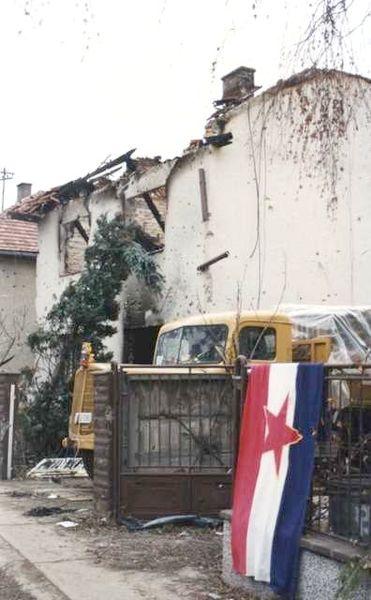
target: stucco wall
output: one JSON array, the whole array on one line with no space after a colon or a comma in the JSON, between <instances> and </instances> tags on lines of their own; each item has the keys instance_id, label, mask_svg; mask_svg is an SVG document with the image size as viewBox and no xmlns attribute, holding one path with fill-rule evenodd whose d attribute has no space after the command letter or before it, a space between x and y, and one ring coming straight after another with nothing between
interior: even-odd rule
<instances>
[{"instance_id":1,"label":"stucco wall","mask_svg":"<svg viewBox=\"0 0 371 600\"><path fill-rule=\"evenodd\" d=\"M244 309L276 307L280 302L344 304L369 304L371 297L371 249L369 241L371 218L371 144L370 113L371 85L361 79L339 75L325 76L258 96L234 109L226 117L225 132L233 132L233 143L220 148L208 146L182 158L173 170L168 182L168 207L165 242L164 271L167 282L162 314L165 320L203 311L235 309L239 303ZM205 172L210 219L202 222L198 171L201 167ZM202 274L197 271L197 266L225 251L229 251L229 257L215 264Z\"/></svg>"},{"instance_id":2,"label":"stucco wall","mask_svg":"<svg viewBox=\"0 0 371 600\"><path fill-rule=\"evenodd\" d=\"M59 246L59 224L74 220L79 216L86 216L88 207L91 217L90 241L92 240L96 229L96 224L98 217L104 214L111 218L120 211L120 200L109 190L93 193L90 197L88 205L81 199L72 200L61 209L49 212L39 225L39 253L37 263L37 288L36 301L37 319L41 322L60 295L70 282L77 279L80 275L63 275ZM115 360L121 360L123 339L122 332L122 314L116 325L118 330L117 334L106 340L107 349L113 352Z\"/></svg>"},{"instance_id":3,"label":"stucco wall","mask_svg":"<svg viewBox=\"0 0 371 600\"><path fill-rule=\"evenodd\" d=\"M35 285L36 267L35 260L25 259L17 257L7 257L0 255L0 320L4 325L10 337L15 337L15 343L8 355L15 355L12 360L1 368L0 371L11 371L16 372L27 366L33 366L33 357L26 343L27 337L36 328L35 296L36 292ZM1 353L6 342L2 334Z\"/></svg>"}]
</instances>

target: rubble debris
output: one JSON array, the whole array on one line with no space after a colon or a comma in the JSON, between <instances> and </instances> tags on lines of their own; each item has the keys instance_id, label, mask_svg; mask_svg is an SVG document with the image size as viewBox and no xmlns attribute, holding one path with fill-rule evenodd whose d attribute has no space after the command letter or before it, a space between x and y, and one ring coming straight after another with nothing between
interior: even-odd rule
<instances>
[{"instance_id":1,"label":"rubble debris","mask_svg":"<svg viewBox=\"0 0 371 600\"><path fill-rule=\"evenodd\" d=\"M15 490L8 493L8 494L10 497L19 498L31 497L32 496L32 492L20 491Z\"/></svg>"},{"instance_id":2,"label":"rubble debris","mask_svg":"<svg viewBox=\"0 0 371 600\"><path fill-rule=\"evenodd\" d=\"M76 477L88 477L83 462L82 458L44 458L34 467L26 475L27 478L51 478L56 482L60 483L60 479L56 479L56 477L67 477L71 476Z\"/></svg>"},{"instance_id":3,"label":"rubble debris","mask_svg":"<svg viewBox=\"0 0 371 600\"><path fill-rule=\"evenodd\" d=\"M184 149L183 154L184 155L194 152L195 152L200 149L203 145L203 143L201 139L192 139L191 141L190 139L189 145Z\"/></svg>"},{"instance_id":4,"label":"rubble debris","mask_svg":"<svg viewBox=\"0 0 371 600\"><path fill-rule=\"evenodd\" d=\"M33 508L32 508L24 513L25 516L43 517L50 516L56 514L69 513L76 512L79 510L76 508L71 508L65 507L65 508L58 506L38 506Z\"/></svg>"},{"instance_id":5,"label":"rubble debris","mask_svg":"<svg viewBox=\"0 0 371 600\"><path fill-rule=\"evenodd\" d=\"M25 516L40 517L50 516L54 514L60 514L64 512L67 512L67 510L57 506L45 507L47 506L38 506L29 510L24 513Z\"/></svg>"},{"instance_id":6,"label":"rubble debris","mask_svg":"<svg viewBox=\"0 0 371 600\"><path fill-rule=\"evenodd\" d=\"M80 196L87 197L96 189L113 182L109 178L112 174L119 170L124 163L126 166L126 170L123 175L127 177L134 173L139 176L148 169L161 163L161 157L157 156L153 158L142 157L131 158L136 149L132 149L113 160L102 165L93 171L82 177L51 189L47 191L41 191L26 198L21 201L7 210L7 214L14 218L22 220L37 222L43 219L48 212L59 206L65 205L72 199Z\"/></svg>"}]
</instances>

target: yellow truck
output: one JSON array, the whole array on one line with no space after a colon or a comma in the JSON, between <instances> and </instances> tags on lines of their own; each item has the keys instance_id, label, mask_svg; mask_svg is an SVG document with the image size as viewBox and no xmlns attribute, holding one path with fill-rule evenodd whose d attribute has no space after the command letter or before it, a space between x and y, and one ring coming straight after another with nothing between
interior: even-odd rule
<instances>
[{"instance_id":1,"label":"yellow truck","mask_svg":"<svg viewBox=\"0 0 371 600\"><path fill-rule=\"evenodd\" d=\"M238 355L244 355L251 363L260 362L280 362L305 361L326 362L330 352L330 339L325 336L317 336L310 339L293 340L293 322L287 315L276 312L258 311L244 311L240 313L230 312L198 315L164 325L159 332L152 365L123 365L123 371L146 373L157 372L168 373L180 372L184 370L218 372L232 366ZM110 364L98 364L92 359L91 350L87 344L84 349L82 364L75 376L72 404L69 422L69 435L63 442L63 446L73 446L82 457L89 475L93 475L93 462L94 440L93 420L94 400L93 376L94 372L110 369Z\"/></svg>"}]
</instances>

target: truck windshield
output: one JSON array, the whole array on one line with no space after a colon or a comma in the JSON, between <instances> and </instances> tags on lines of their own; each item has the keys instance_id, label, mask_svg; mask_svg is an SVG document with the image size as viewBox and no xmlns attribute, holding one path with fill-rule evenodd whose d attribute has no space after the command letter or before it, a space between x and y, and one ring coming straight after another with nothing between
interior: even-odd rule
<instances>
[{"instance_id":1,"label":"truck windshield","mask_svg":"<svg viewBox=\"0 0 371 600\"><path fill-rule=\"evenodd\" d=\"M219 363L223 361L228 332L228 327L225 325L197 325L180 327L162 334L159 339L155 359L155 365L165 365L191 363Z\"/></svg>"}]
</instances>

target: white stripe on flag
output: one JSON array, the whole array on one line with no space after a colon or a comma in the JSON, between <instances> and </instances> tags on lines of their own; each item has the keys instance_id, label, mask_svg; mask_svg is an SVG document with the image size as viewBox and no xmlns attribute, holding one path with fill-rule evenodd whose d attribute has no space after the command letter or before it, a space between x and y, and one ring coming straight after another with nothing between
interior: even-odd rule
<instances>
[{"instance_id":1,"label":"white stripe on flag","mask_svg":"<svg viewBox=\"0 0 371 600\"><path fill-rule=\"evenodd\" d=\"M269 582L270 578L272 546L274 534L288 468L289 446L285 446L282 451L280 469L277 477L274 452L270 451L263 453L255 490L247 534L247 551L246 574L254 577L258 580ZM270 366L267 408L274 414L278 414L288 395L289 397L286 422L289 426L293 425L296 397L296 384L297 364L274 364Z\"/></svg>"}]
</instances>

